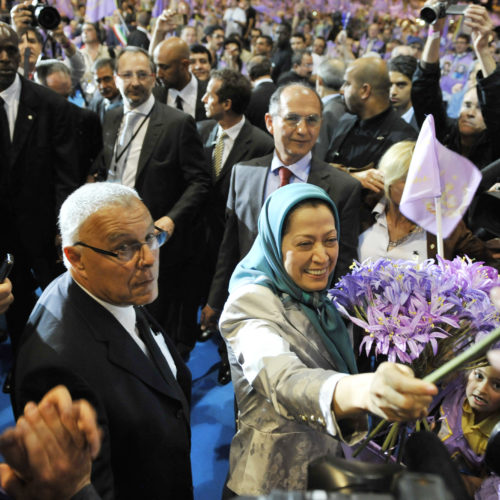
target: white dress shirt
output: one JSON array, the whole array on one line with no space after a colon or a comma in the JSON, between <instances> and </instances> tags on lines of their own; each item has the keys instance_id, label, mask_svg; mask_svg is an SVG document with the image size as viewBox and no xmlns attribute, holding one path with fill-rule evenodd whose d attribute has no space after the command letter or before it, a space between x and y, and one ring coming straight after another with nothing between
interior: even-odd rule
<instances>
[{"instance_id":1,"label":"white dress shirt","mask_svg":"<svg viewBox=\"0 0 500 500\"><path fill-rule=\"evenodd\" d=\"M8 88L0 92L0 95L4 101L4 108L6 112L9 125L9 129L11 142L13 141L15 125L17 117L18 109L20 100L21 86L21 81L20 76L16 74L14 81Z\"/></svg>"},{"instance_id":2,"label":"white dress shirt","mask_svg":"<svg viewBox=\"0 0 500 500\"><path fill-rule=\"evenodd\" d=\"M179 91L177 89L169 88L168 91L167 104L173 107L177 107L176 102L177 96L181 96L182 100L183 111L188 114L195 118L196 105L197 101L198 85L198 81L195 76L191 74L191 80L183 89Z\"/></svg>"},{"instance_id":3,"label":"white dress shirt","mask_svg":"<svg viewBox=\"0 0 500 500\"><path fill-rule=\"evenodd\" d=\"M118 136L119 138L122 132L121 129L125 123L125 117L126 113L132 111L140 113L145 117L140 119L139 119L134 128L134 133L138 130L129 147L128 155L121 183L130 187L134 187L140 156L149 122L149 115L154 105L155 100L152 94L147 101L135 108L131 108L125 100L124 105L124 114L120 130ZM115 152L114 158L116 155L116 150Z\"/></svg>"},{"instance_id":4,"label":"white dress shirt","mask_svg":"<svg viewBox=\"0 0 500 500\"><path fill-rule=\"evenodd\" d=\"M290 165L284 165L282 161L279 158L275 149L267 179L264 200L272 193L278 189L281 183L279 175L279 168L284 166L291 171L293 175L290 178L289 183L301 182L306 183L309 176L311 165L311 160L312 156L311 152L308 153L297 162Z\"/></svg>"},{"instance_id":5,"label":"white dress shirt","mask_svg":"<svg viewBox=\"0 0 500 500\"><path fill-rule=\"evenodd\" d=\"M219 124L216 139L214 145L216 144L221 134L225 132L226 136L224 139L224 146L221 165L224 165L233 147L235 141L245 123L245 118L246 117L242 116L241 120L236 124L229 128L224 130Z\"/></svg>"}]
</instances>

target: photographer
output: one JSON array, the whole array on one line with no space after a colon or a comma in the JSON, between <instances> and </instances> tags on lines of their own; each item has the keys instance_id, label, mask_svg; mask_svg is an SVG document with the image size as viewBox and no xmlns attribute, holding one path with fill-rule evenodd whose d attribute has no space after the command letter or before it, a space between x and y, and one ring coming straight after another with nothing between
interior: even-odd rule
<instances>
[{"instance_id":1,"label":"photographer","mask_svg":"<svg viewBox=\"0 0 500 500\"><path fill-rule=\"evenodd\" d=\"M28 74L23 75L30 79L34 71L37 62L44 48L44 40L38 28L33 24L34 14L28 7L32 5L32 1L25 1L13 7L10 13L11 14L12 26L19 36L21 40L20 47L21 52L20 73L24 74L25 65L24 60L25 49L27 45L31 51L28 64ZM61 23L54 30L47 30L48 35L61 47L64 57L63 61L71 70L73 88L76 87L80 82L85 72L85 62L82 54L72 42L65 35Z\"/></svg>"},{"instance_id":2,"label":"photographer","mask_svg":"<svg viewBox=\"0 0 500 500\"><path fill-rule=\"evenodd\" d=\"M482 76L478 76L477 87L471 87L466 90L458 120L447 117L446 105L443 101L440 86L439 49L445 18L438 19L434 25L429 28L429 32L421 60L414 75L411 96L418 124L421 126L427 114L434 114L437 139L447 147L470 159L478 168L482 168L500 157L500 143L498 139L500 131L500 71L497 67L488 47L488 38L494 26L484 6L470 4L464 12L464 25L472 30L471 36L475 52L480 64Z\"/></svg>"}]
</instances>

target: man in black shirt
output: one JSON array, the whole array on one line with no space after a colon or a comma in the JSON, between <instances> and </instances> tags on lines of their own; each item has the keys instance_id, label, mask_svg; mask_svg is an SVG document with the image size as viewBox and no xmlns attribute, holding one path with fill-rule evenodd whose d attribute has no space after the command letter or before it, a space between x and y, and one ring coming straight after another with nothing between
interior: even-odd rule
<instances>
[{"instance_id":1,"label":"man in black shirt","mask_svg":"<svg viewBox=\"0 0 500 500\"><path fill-rule=\"evenodd\" d=\"M377 57L357 59L348 66L343 87L346 107L350 114L343 115L331 140L325 159L335 166L346 170L361 183L363 187L375 192L382 192L384 186L382 176L376 169L378 162L387 149L395 143L404 140L415 140L417 136L416 131L400 117L391 106L389 98L390 82L386 62Z\"/></svg>"}]
</instances>

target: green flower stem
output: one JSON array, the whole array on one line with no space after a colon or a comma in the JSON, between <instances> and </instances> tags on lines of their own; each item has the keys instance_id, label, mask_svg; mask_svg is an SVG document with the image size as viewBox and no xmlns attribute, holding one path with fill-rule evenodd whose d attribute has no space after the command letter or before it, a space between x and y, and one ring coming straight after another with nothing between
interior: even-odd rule
<instances>
[{"instance_id":1,"label":"green flower stem","mask_svg":"<svg viewBox=\"0 0 500 500\"><path fill-rule=\"evenodd\" d=\"M397 434L399 430L399 423L394 423L391 427L387 436L381 448L383 452L384 452L391 448L394 444L395 439L397 438Z\"/></svg>"},{"instance_id":2,"label":"green flower stem","mask_svg":"<svg viewBox=\"0 0 500 500\"><path fill-rule=\"evenodd\" d=\"M388 420L381 420L377 425L368 435L361 444L355 451L353 454L353 458L357 457L357 456L368 444L383 428L385 426L388 424Z\"/></svg>"},{"instance_id":3,"label":"green flower stem","mask_svg":"<svg viewBox=\"0 0 500 500\"><path fill-rule=\"evenodd\" d=\"M470 347L465 351L456 357L450 360L440 367L422 379L427 382L435 383L448 375L469 361L481 355L495 342L500 339L500 327L490 333L482 339Z\"/></svg>"}]
</instances>

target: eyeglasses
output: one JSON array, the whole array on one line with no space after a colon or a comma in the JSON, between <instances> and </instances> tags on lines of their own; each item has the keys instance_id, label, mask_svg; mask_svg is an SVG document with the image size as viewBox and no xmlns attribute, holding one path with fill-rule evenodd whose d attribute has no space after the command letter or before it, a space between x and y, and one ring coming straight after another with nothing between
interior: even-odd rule
<instances>
[{"instance_id":1,"label":"eyeglasses","mask_svg":"<svg viewBox=\"0 0 500 500\"><path fill-rule=\"evenodd\" d=\"M111 76L103 76L105 77L97 78L96 77L96 81L99 85L99 83L109 83L113 81L113 77Z\"/></svg>"},{"instance_id":2,"label":"eyeglasses","mask_svg":"<svg viewBox=\"0 0 500 500\"><path fill-rule=\"evenodd\" d=\"M297 127L302 120L304 120L307 126L311 127L315 127L319 125L321 121L321 115L313 114L306 116L301 115L293 113L289 113L282 118L285 122L285 123L291 127Z\"/></svg>"},{"instance_id":3,"label":"eyeglasses","mask_svg":"<svg viewBox=\"0 0 500 500\"><path fill-rule=\"evenodd\" d=\"M140 82L143 82L154 75L152 73L148 73L143 71L140 71L135 73L131 72L127 72L119 74L118 75L122 80L126 82L132 80L134 76L135 75Z\"/></svg>"},{"instance_id":4,"label":"eyeglasses","mask_svg":"<svg viewBox=\"0 0 500 500\"><path fill-rule=\"evenodd\" d=\"M150 250L153 251L158 249L166 242L168 233L155 226L155 230L159 232L148 234L144 242L125 243L121 245L114 251L105 250L92 246L80 241L75 242L73 246L81 246L88 248L97 253L114 257L123 262L128 262L134 258L144 245L147 245Z\"/></svg>"}]
</instances>

